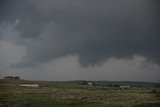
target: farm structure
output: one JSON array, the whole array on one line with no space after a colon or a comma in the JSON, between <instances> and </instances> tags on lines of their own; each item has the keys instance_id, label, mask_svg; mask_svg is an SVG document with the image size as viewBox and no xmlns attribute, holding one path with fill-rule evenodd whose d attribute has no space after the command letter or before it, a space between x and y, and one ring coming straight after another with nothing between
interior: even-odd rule
<instances>
[{"instance_id":1,"label":"farm structure","mask_svg":"<svg viewBox=\"0 0 160 107\"><path fill-rule=\"evenodd\" d=\"M20 80L20 77L16 76L7 76L3 78L6 80Z\"/></svg>"},{"instance_id":2,"label":"farm structure","mask_svg":"<svg viewBox=\"0 0 160 107\"><path fill-rule=\"evenodd\" d=\"M120 86L120 88L131 88L131 86Z\"/></svg>"},{"instance_id":3,"label":"farm structure","mask_svg":"<svg viewBox=\"0 0 160 107\"><path fill-rule=\"evenodd\" d=\"M39 84L19 84L20 87L39 87Z\"/></svg>"}]
</instances>

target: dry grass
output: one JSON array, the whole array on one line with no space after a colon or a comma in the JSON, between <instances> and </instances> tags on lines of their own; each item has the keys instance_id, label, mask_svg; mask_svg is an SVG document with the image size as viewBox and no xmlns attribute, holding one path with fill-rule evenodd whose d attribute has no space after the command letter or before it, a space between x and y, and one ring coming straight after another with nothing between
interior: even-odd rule
<instances>
[{"instance_id":1,"label":"dry grass","mask_svg":"<svg viewBox=\"0 0 160 107\"><path fill-rule=\"evenodd\" d=\"M59 83L41 82L37 82L42 86L38 88L20 87L17 85L20 83L25 83L29 82L30 84L30 81L8 81L0 80L0 107L2 106L11 107L15 106L16 107L51 107L55 106L64 107L72 106L81 107L98 107L96 106L103 107L133 107L159 107L160 104L159 89L157 89L156 93L153 93L153 89L145 89L143 88L139 89L133 88L127 89L113 88L97 86L97 87L84 86L73 84Z\"/></svg>"}]
</instances>

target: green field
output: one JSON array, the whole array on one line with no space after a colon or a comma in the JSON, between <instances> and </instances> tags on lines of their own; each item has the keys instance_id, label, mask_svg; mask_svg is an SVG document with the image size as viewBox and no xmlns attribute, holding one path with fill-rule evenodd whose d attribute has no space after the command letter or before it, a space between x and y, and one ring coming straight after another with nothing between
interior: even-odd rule
<instances>
[{"instance_id":1,"label":"green field","mask_svg":"<svg viewBox=\"0 0 160 107\"><path fill-rule=\"evenodd\" d=\"M89 86L79 85L74 83L52 82L44 82L19 80L15 81L7 80L2 80L1 78L0 83L0 107L71 107L123 107L160 107L160 89L156 88L134 88L124 89L112 87L97 86L91 87L93 86ZM20 87L19 84L22 83L36 83L40 84L40 88L28 87Z\"/></svg>"}]
</instances>

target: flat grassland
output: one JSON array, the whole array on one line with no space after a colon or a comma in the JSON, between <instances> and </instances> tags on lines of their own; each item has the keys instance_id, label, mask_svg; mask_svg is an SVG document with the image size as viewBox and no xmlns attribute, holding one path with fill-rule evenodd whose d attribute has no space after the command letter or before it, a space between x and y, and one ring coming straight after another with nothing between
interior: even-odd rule
<instances>
[{"instance_id":1,"label":"flat grassland","mask_svg":"<svg viewBox=\"0 0 160 107\"><path fill-rule=\"evenodd\" d=\"M160 89L158 88L133 88L123 89L114 87L96 86L92 87L92 86L74 84L65 82L66 83L60 82L51 82L33 81L19 80L15 81L7 80L2 80L1 78L0 83L0 107L71 107L123 107L160 107ZM18 85L22 83L35 83L40 84L40 87L21 87Z\"/></svg>"}]
</instances>

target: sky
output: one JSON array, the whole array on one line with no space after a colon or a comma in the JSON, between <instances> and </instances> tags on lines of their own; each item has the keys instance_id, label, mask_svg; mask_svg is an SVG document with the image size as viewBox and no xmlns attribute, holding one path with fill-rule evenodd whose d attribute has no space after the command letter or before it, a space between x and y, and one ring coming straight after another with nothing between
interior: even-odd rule
<instances>
[{"instance_id":1,"label":"sky","mask_svg":"<svg viewBox=\"0 0 160 107\"><path fill-rule=\"evenodd\" d=\"M83 80L95 80L118 81L133 81L156 82L160 82L160 11L160 4L159 0L84 0L1 0L0 3L0 78L7 76L18 76L24 79L35 80L58 81Z\"/></svg>"}]
</instances>

